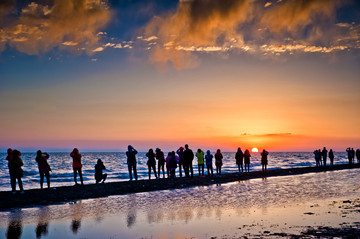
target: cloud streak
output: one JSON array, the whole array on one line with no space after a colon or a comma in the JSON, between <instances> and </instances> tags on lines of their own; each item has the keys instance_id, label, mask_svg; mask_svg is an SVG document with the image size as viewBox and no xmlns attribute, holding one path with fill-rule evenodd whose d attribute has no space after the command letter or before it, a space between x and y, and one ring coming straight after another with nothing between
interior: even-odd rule
<instances>
[{"instance_id":1,"label":"cloud streak","mask_svg":"<svg viewBox=\"0 0 360 239\"><path fill-rule=\"evenodd\" d=\"M189 0L180 1L176 10L160 16L156 16L145 26L143 35L139 40L152 39L151 44L148 48L150 61L165 70L170 63L177 69L196 67L199 62L196 52L248 52L254 54L275 54L300 52L305 53L330 53L358 47L359 32L354 30L352 24L336 23L336 11L345 1L333 0L289 0L268 2L264 5L261 1L249 0Z\"/></svg>"},{"instance_id":2,"label":"cloud streak","mask_svg":"<svg viewBox=\"0 0 360 239\"><path fill-rule=\"evenodd\" d=\"M68 50L80 55L84 52L88 54L93 54L94 50L99 49L99 37L98 32L108 24L112 17L112 13L106 3L101 0L83 0L79 1L65 0L53 0L48 5L44 5L34 2L32 2L22 9L20 13L17 17L9 17L1 22L0 37L0 45L0 52L5 49L5 44L22 52L31 55L41 54L49 51L57 47L62 50ZM13 1L6 0L7 4L0 4L0 18L5 19L10 11L6 11Z\"/></svg>"}]
</instances>

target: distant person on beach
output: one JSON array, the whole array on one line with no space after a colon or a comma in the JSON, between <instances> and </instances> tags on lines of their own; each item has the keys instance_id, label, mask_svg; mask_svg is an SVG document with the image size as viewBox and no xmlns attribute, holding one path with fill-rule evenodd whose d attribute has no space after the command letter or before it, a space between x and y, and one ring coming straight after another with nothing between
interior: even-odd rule
<instances>
[{"instance_id":1,"label":"distant person on beach","mask_svg":"<svg viewBox=\"0 0 360 239\"><path fill-rule=\"evenodd\" d=\"M330 165L333 166L334 160L334 153L332 149L330 149L329 153L328 157L329 156L330 161Z\"/></svg>"},{"instance_id":2,"label":"distant person on beach","mask_svg":"<svg viewBox=\"0 0 360 239\"><path fill-rule=\"evenodd\" d=\"M321 153L323 160L323 165L325 168L326 164L328 151L327 151L326 147L324 147Z\"/></svg>"},{"instance_id":3,"label":"distant person on beach","mask_svg":"<svg viewBox=\"0 0 360 239\"><path fill-rule=\"evenodd\" d=\"M321 154L318 150L316 150L312 153L314 153L314 155L316 163L316 167L319 167L320 166L320 162Z\"/></svg>"},{"instance_id":4,"label":"distant person on beach","mask_svg":"<svg viewBox=\"0 0 360 239\"><path fill-rule=\"evenodd\" d=\"M167 177L170 178L170 174L171 170L170 165L170 161L172 153L170 152L168 152L168 154L165 160L165 164L167 172Z\"/></svg>"},{"instance_id":5,"label":"distant person on beach","mask_svg":"<svg viewBox=\"0 0 360 239\"><path fill-rule=\"evenodd\" d=\"M206 164L208 175L209 177L210 175L210 170L211 172L211 176L213 176L213 164L212 162L213 156L210 152L210 150L207 150L205 157Z\"/></svg>"},{"instance_id":6,"label":"distant person on beach","mask_svg":"<svg viewBox=\"0 0 360 239\"><path fill-rule=\"evenodd\" d=\"M238 169L240 173L240 166L241 168L241 172L243 172L243 163L244 155L240 147L237 150L236 155L235 153L236 164L238 165Z\"/></svg>"},{"instance_id":7,"label":"distant person on beach","mask_svg":"<svg viewBox=\"0 0 360 239\"><path fill-rule=\"evenodd\" d=\"M214 156L215 158L216 172L217 175L221 175L221 168L223 164L223 160L222 162L223 156L220 150L221 149L217 149L217 151L215 155Z\"/></svg>"},{"instance_id":8,"label":"distant person on beach","mask_svg":"<svg viewBox=\"0 0 360 239\"><path fill-rule=\"evenodd\" d=\"M265 173L267 172L268 158L267 158L269 153L264 149L263 150L261 153L261 158L262 172Z\"/></svg>"},{"instance_id":9,"label":"distant person on beach","mask_svg":"<svg viewBox=\"0 0 360 239\"><path fill-rule=\"evenodd\" d=\"M191 177L193 177L193 167L192 162L194 158L194 154L192 150L190 149L189 148L188 144L185 145L184 158L184 169L186 177L189 177L190 171L191 173Z\"/></svg>"},{"instance_id":10,"label":"distant person on beach","mask_svg":"<svg viewBox=\"0 0 360 239\"><path fill-rule=\"evenodd\" d=\"M244 158L245 168L245 173L247 168L247 172L249 172L250 160L251 155L249 150L247 148L244 153Z\"/></svg>"},{"instance_id":11,"label":"distant person on beach","mask_svg":"<svg viewBox=\"0 0 360 239\"><path fill-rule=\"evenodd\" d=\"M182 167L184 163L184 149L185 148L181 147L175 152L178 154L179 158L180 159L178 164L179 166L179 176L182 177ZM185 169L184 170L185 172Z\"/></svg>"},{"instance_id":12,"label":"distant person on beach","mask_svg":"<svg viewBox=\"0 0 360 239\"><path fill-rule=\"evenodd\" d=\"M356 152L357 163L359 164L360 162L360 149L357 149Z\"/></svg>"},{"instance_id":13,"label":"distant person on beach","mask_svg":"<svg viewBox=\"0 0 360 239\"><path fill-rule=\"evenodd\" d=\"M350 147L346 149L347 155L348 153L348 158L349 164L352 164L353 160L353 153Z\"/></svg>"},{"instance_id":14,"label":"distant person on beach","mask_svg":"<svg viewBox=\"0 0 360 239\"><path fill-rule=\"evenodd\" d=\"M131 181L133 179L132 174L132 170L134 173L135 180L137 180L138 179L137 174L137 167L136 155L138 152L130 145L128 145L128 151L126 152L127 158L128 169L130 178Z\"/></svg>"},{"instance_id":15,"label":"distant person on beach","mask_svg":"<svg viewBox=\"0 0 360 239\"><path fill-rule=\"evenodd\" d=\"M173 150L170 154L169 164L170 170L170 177L168 178L173 179L177 176L175 176L176 167L177 169L178 159L174 151Z\"/></svg>"},{"instance_id":16,"label":"distant person on beach","mask_svg":"<svg viewBox=\"0 0 360 239\"><path fill-rule=\"evenodd\" d=\"M72 165L73 167L74 177L75 185L78 185L77 180L77 173L79 173L80 181L81 181L81 185L83 185L82 168L81 160L82 156L77 148L74 148L70 155L72 157L73 161Z\"/></svg>"},{"instance_id":17,"label":"distant person on beach","mask_svg":"<svg viewBox=\"0 0 360 239\"><path fill-rule=\"evenodd\" d=\"M98 158L97 163L95 166L95 176L96 184L101 183L99 182L104 183L107 177L107 173L103 174L103 170L107 170L106 169L104 165L102 160Z\"/></svg>"},{"instance_id":18,"label":"distant person on beach","mask_svg":"<svg viewBox=\"0 0 360 239\"><path fill-rule=\"evenodd\" d=\"M352 157L352 163L355 163L355 152L354 148L351 149Z\"/></svg>"},{"instance_id":19,"label":"distant person on beach","mask_svg":"<svg viewBox=\"0 0 360 239\"><path fill-rule=\"evenodd\" d=\"M322 156L322 152L321 149L318 149L318 153L319 163L320 166L323 166Z\"/></svg>"},{"instance_id":20,"label":"distant person on beach","mask_svg":"<svg viewBox=\"0 0 360 239\"><path fill-rule=\"evenodd\" d=\"M200 149L198 149L195 155L197 157L198 161L198 166L199 176L204 175L204 152Z\"/></svg>"},{"instance_id":21,"label":"distant person on beach","mask_svg":"<svg viewBox=\"0 0 360 239\"><path fill-rule=\"evenodd\" d=\"M155 153L156 151L156 158L158 161L158 178L160 178L161 168L163 173L163 178L165 178L165 169L164 171L165 160L164 153L160 150L162 149L156 148Z\"/></svg>"},{"instance_id":22,"label":"distant person on beach","mask_svg":"<svg viewBox=\"0 0 360 239\"><path fill-rule=\"evenodd\" d=\"M47 183L48 188L50 188L50 173L48 172L52 171L49 164L47 160L49 159L49 154L45 153L41 153L43 152L40 150L37 151L36 162L38 163L38 167L40 175L40 186L42 190L43 188L44 176L46 177Z\"/></svg>"},{"instance_id":23,"label":"distant person on beach","mask_svg":"<svg viewBox=\"0 0 360 239\"><path fill-rule=\"evenodd\" d=\"M155 152L154 154L153 149L149 149L148 153L146 153L146 155L148 159L147 163L148 167L148 169L149 181L151 178L151 170L152 168L156 179L158 178L156 171L156 161L155 156L156 158Z\"/></svg>"},{"instance_id":24,"label":"distant person on beach","mask_svg":"<svg viewBox=\"0 0 360 239\"><path fill-rule=\"evenodd\" d=\"M24 192L22 181L23 173L23 171L21 167L23 166L23 162L20 157L21 156L21 152L17 150L12 150L10 147L7 151L8 156L7 154L6 160L8 161L8 165L12 190L12 193L15 194L16 192L16 180L18 180L18 184L20 189L20 193L23 194Z\"/></svg>"}]
</instances>

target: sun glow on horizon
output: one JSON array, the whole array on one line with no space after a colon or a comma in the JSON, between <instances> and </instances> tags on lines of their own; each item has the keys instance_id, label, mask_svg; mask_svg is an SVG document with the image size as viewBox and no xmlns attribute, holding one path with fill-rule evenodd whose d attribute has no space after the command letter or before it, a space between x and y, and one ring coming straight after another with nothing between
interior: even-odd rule
<instances>
[{"instance_id":1,"label":"sun glow on horizon","mask_svg":"<svg viewBox=\"0 0 360 239\"><path fill-rule=\"evenodd\" d=\"M252 147L252 152L255 153L259 152L258 151L258 148L254 147L253 149Z\"/></svg>"}]
</instances>

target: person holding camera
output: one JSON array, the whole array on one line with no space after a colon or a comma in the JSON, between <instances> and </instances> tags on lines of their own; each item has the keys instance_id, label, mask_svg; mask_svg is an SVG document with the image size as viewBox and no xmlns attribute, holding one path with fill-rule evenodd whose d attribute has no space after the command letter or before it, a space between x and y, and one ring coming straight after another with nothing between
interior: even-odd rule
<instances>
[{"instance_id":1,"label":"person holding camera","mask_svg":"<svg viewBox=\"0 0 360 239\"><path fill-rule=\"evenodd\" d=\"M40 185L42 190L43 188L44 176L46 177L47 183L48 188L50 188L50 173L49 173L51 170L49 163L48 165L49 154L47 153L42 153L41 149L37 151L36 161L38 164L39 171L40 175Z\"/></svg>"}]
</instances>

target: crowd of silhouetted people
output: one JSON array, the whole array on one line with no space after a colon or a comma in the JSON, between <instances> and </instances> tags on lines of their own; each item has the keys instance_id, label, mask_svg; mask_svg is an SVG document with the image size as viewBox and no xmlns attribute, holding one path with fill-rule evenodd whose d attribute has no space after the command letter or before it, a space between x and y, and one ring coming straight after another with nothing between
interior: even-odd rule
<instances>
[{"instance_id":1,"label":"crowd of silhouetted people","mask_svg":"<svg viewBox=\"0 0 360 239\"><path fill-rule=\"evenodd\" d=\"M198 176L204 176L204 170L206 166L208 176L214 176L213 161L215 162L216 175L220 178L223 161L223 154L219 148L213 156L209 149L205 153L202 149L198 149L195 154L186 143L185 147L180 147L178 150L169 152L166 158L164 153L160 148L156 148L155 152L152 148L146 153L149 179L151 179L151 172L153 172L155 179L160 178L162 173L162 177L172 179L176 178L176 170L178 170L180 177L194 177L193 161L195 157L197 158L198 172ZM24 165L21 156L21 152L15 149L13 150L9 148L7 151L7 157L12 193L16 194L16 180L20 189L22 195L24 192L22 181L23 173L22 166ZM49 154L38 150L35 159L38 165L40 177L40 188L43 189L44 178L46 178L48 188L50 188L50 173L52 170L48 162ZM250 172L250 161L251 155L248 149L243 152L240 147L236 150L235 161L239 172ZM138 152L135 148L129 145L126 152L129 175L130 180L138 180L137 169L137 161L136 156ZM72 165L75 185L79 184L77 180L78 174L81 185L83 185L82 166L81 160L82 156L77 148L74 148L70 155L72 159ZM320 149L314 151L316 167L326 166L328 157L331 167L334 163L334 152L331 148L329 152L325 146L322 150ZM101 159L98 159L95 168L95 180L96 184L105 182L107 175L102 172L106 169ZM356 156L357 163L360 163L360 149L355 150L349 147L346 150L348 156L349 164L354 164ZM260 153L261 157L262 172L267 173L268 157L269 153L265 149Z\"/></svg>"},{"instance_id":2,"label":"crowd of silhouetted people","mask_svg":"<svg viewBox=\"0 0 360 239\"><path fill-rule=\"evenodd\" d=\"M318 149L313 152L314 154L316 165L316 167L320 167L321 166L326 167L327 165L327 158L329 158L330 164L330 166L334 165L334 152L331 148L329 151L325 148L327 147L323 147L323 149ZM357 163L360 163L360 149L357 149L355 152L354 148L352 148L348 147L346 150L348 158L349 164L354 164L355 162L355 156L357 159Z\"/></svg>"}]
</instances>

